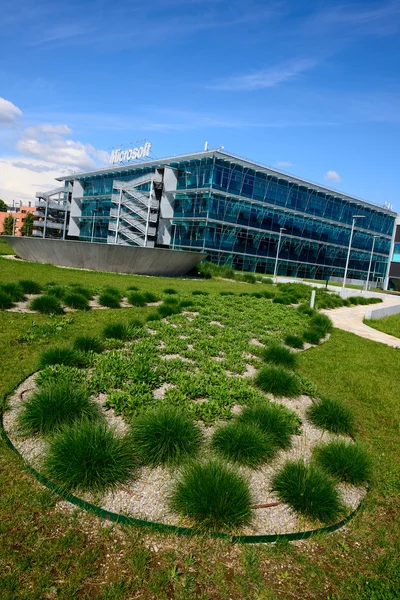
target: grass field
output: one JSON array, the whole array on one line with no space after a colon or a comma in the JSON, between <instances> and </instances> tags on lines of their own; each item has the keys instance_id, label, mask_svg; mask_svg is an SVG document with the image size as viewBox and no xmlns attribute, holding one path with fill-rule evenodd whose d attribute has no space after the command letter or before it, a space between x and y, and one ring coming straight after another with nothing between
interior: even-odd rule
<instances>
[{"instance_id":1,"label":"grass field","mask_svg":"<svg viewBox=\"0 0 400 600\"><path fill-rule=\"evenodd\" d=\"M374 320L366 320L365 323L369 326L383 332L394 336L400 338L400 314L398 314Z\"/></svg>"},{"instance_id":2,"label":"grass field","mask_svg":"<svg viewBox=\"0 0 400 600\"><path fill-rule=\"evenodd\" d=\"M12 249L5 241L0 238L0 255L14 255L15 253Z\"/></svg>"},{"instance_id":3,"label":"grass field","mask_svg":"<svg viewBox=\"0 0 400 600\"><path fill-rule=\"evenodd\" d=\"M299 355L299 371L317 384L319 392L340 399L355 412L357 427L356 438L364 442L375 463L374 480L363 509L345 530L296 544L282 543L274 545L240 546L207 537L185 538L151 533L143 529L111 526L84 512L63 509L57 498L37 483L4 443L0 442L0 529L2 536L0 551L0 598L5 600L24 599L72 599L126 600L132 598L155 599L262 599L397 600L400 596L400 545L399 538L400 490L399 425L400 421L398 351L335 329L329 342ZM145 315L150 309L145 307L71 314L59 317L49 317L36 314L0 313L0 393L3 397L36 368L38 352L52 344L67 343L77 335L85 333L98 334L106 323L129 315L133 317ZM130 285L158 293L169 286L184 294L199 289L211 292L253 290L254 285L217 280L198 281L86 272L0 259L1 281L33 279L39 282L80 283L93 288L112 285L124 290Z\"/></svg>"}]
</instances>

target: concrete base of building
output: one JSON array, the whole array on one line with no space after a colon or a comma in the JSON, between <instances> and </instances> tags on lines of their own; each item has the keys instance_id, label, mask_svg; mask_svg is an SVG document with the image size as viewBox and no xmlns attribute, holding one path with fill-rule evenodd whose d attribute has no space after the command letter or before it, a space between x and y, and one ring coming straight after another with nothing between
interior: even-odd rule
<instances>
[{"instance_id":1,"label":"concrete base of building","mask_svg":"<svg viewBox=\"0 0 400 600\"><path fill-rule=\"evenodd\" d=\"M161 276L183 276L208 255L200 252L177 251L168 249L126 246L88 242L64 240L43 239L23 237L2 236L13 249L18 257L24 260L67 267L101 271Z\"/></svg>"}]
</instances>

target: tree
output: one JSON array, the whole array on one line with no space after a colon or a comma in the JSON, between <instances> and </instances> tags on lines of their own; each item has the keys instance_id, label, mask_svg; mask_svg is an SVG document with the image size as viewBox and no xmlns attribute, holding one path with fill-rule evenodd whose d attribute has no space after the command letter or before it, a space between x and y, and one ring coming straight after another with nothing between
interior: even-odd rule
<instances>
[{"instance_id":1,"label":"tree","mask_svg":"<svg viewBox=\"0 0 400 600\"><path fill-rule=\"evenodd\" d=\"M5 218L3 224L3 232L1 232L5 235L13 235L14 221L14 219L11 214Z\"/></svg>"},{"instance_id":2,"label":"tree","mask_svg":"<svg viewBox=\"0 0 400 600\"><path fill-rule=\"evenodd\" d=\"M8 205L1 199L0 200L0 212L7 212L8 209Z\"/></svg>"},{"instance_id":3,"label":"tree","mask_svg":"<svg viewBox=\"0 0 400 600\"><path fill-rule=\"evenodd\" d=\"M32 236L33 228L34 218L33 214L29 212L30 213L27 213L22 226L21 231L21 235L24 236L28 236L28 237Z\"/></svg>"}]
</instances>

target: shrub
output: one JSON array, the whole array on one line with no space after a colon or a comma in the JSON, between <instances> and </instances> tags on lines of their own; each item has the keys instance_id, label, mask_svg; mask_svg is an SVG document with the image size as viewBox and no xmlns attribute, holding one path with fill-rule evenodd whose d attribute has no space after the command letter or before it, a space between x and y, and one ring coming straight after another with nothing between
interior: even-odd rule
<instances>
[{"instance_id":1,"label":"shrub","mask_svg":"<svg viewBox=\"0 0 400 600\"><path fill-rule=\"evenodd\" d=\"M199 296L201 295L206 296L210 294L206 291L200 290L194 290L193 292L192 290L192 295Z\"/></svg>"},{"instance_id":2,"label":"shrub","mask_svg":"<svg viewBox=\"0 0 400 600\"><path fill-rule=\"evenodd\" d=\"M323 522L330 522L342 512L343 508L340 502L338 493L333 482L325 472L316 466L312 465L305 465L301 459L300 461L288 461L279 472L274 475L272 482L272 490L276 491L280 500L288 504L296 511L309 517L317 519Z\"/></svg>"},{"instance_id":3,"label":"shrub","mask_svg":"<svg viewBox=\"0 0 400 600\"><path fill-rule=\"evenodd\" d=\"M275 441L273 437L261 431L261 429L251 423L246 423L238 421L234 421L217 429L214 434L211 442L212 448L220 454L225 459L250 467L257 467L265 462L273 456L276 446Z\"/></svg>"},{"instance_id":4,"label":"shrub","mask_svg":"<svg viewBox=\"0 0 400 600\"><path fill-rule=\"evenodd\" d=\"M264 297L264 294L261 292L252 292L251 291L250 296L258 298L260 298Z\"/></svg>"},{"instance_id":5,"label":"shrub","mask_svg":"<svg viewBox=\"0 0 400 600\"><path fill-rule=\"evenodd\" d=\"M117 295L114 294L109 292L104 291L99 297L99 304L110 308L120 308L120 301Z\"/></svg>"},{"instance_id":6,"label":"shrub","mask_svg":"<svg viewBox=\"0 0 400 600\"><path fill-rule=\"evenodd\" d=\"M177 306L165 305L160 305L157 310L160 316L163 318L170 316L179 312L179 308Z\"/></svg>"},{"instance_id":7,"label":"shrub","mask_svg":"<svg viewBox=\"0 0 400 600\"><path fill-rule=\"evenodd\" d=\"M87 298L78 293L73 292L71 293L67 293L64 298L64 302L68 307L79 310L91 310Z\"/></svg>"},{"instance_id":8,"label":"shrub","mask_svg":"<svg viewBox=\"0 0 400 600\"><path fill-rule=\"evenodd\" d=\"M0 290L0 309L8 309L13 307L14 305L9 295L4 292Z\"/></svg>"},{"instance_id":9,"label":"shrub","mask_svg":"<svg viewBox=\"0 0 400 600\"><path fill-rule=\"evenodd\" d=\"M84 297L88 300L92 299L93 295L91 291L85 287L80 285L81 284L69 284L69 287L72 288L72 292L75 294L78 294Z\"/></svg>"},{"instance_id":10,"label":"shrub","mask_svg":"<svg viewBox=\"0 0 400 600\"><path fill-rule=\"evenodd\" d=\"M64 296L66 292L66 288L63 286L58 285L54 284L47 284L45 287L47 295L52 296L59 299L59 300L63 299Z\"/></svg>"},{"instance_id":11,"label":"shrub","mask_svg":"<svg viewBox=\"0 0 400 600\"><path fill-rule=\"evenodd\" d=\"M128 301L131 305L141 307L145 306L146 302L146 300L143 294L139 292L135 292L133 291L128 293L127 297Z\"/></svg>"},{"instance_id":12,"label":"shrub","mask_svg":"<svg viewBox=\"0 0 400 600\"><path fill-rule=\"evenodd\" d=\"M304 347L304 343L300 336L294 335L287 335L285 338L285 344L293 348L299 349L303 349Z\"/></svg>"},{"instance_id":13,"label":"shrub","mask_svg":"<svg viewBox=\"0 0 400 600\"><path fill-rule=\"evenodd\" d=\"M297 359L296 355L285 347L277 344L275 344L263 350L262 355L263 359L267 362L277 365L281 365L291 369L294 369L296 365Z\"/></svg>"},{"instance_id":14,"label":"shrub","mask_svg":"<svg viewBox=\"0 0 400 600\"><path fill-rule=\"evenodd\" d=\"M310 421L316 426L336 434L347 434L352 435L354 428L354 420L352 411L336 399L324 398L313 404L308 408L307 415Z\"/></svg>"},{"instance_id":15,"label":"shrub","mask_svg":"<svg viewBox=\"0 0 400 600\"><path fill-rule=\"evenodd\" d=\"M21 412L19 416L19 423L24 433L35 433L48 434L59 430L63 425L84 417L92 419L99 419L101 415L100 411L94 402L90 401L86 390L65 376L44 382L41 387L23 402Z\"/></svg>"},{"instance_id":16,"label":"shrub","mask_svg":"<svg viewBox=\"0 0 400 600\"><path fill-rule=\"evenodd\" d=\"M261 280L262 283L272 285L273 283L273 279L271 278L266 277L262 277Z\"/></svg>"},{"instance_id":17,"label":"shrub","mask_svg":"<svg viewBox=\"0 0 400 600\"><path fill-rule=\"evenodd\" d=\"M204 463L195 464L186 468L178 481L170 502L172 509L193 519L197 525L207 527L212 529L236 527L248 523L251 517L251 497L249 487L245 478L231 468L217 461L210 460Z\"/></svg>"},{"instance_id":18,"label":"shrub","mask_svg":"<svg viewBox=\"0 0 400 600\"><path fill-rule=\"evenodd\" d=\"M263 291L262 293L264 297L264 298L269 299L273 299L275 296L275 292L271 291Z\"/></svg>"},{"instance_id":19,"label":"shrub","mask_svg":"<svg viewBox=\"0 0 400 600\"><path fill-rule=\"evenodd\" d=\"M233 296L234 294L233 292L225 291L221 291L220 294L222 296Z\"/></svg>"},{"instance_id":20,"label":"shrub","mask_svg":"<svg viewBox=\"0 0 400 600\"><path fill-rule=\"evenodd\" d=\"M112 295L118 299L120 302L122 299L123 295L119 289L111 286L107 286L103 288L102 293L104 293Z\"/></svg>"},{"instance_id":21,"label":"shrub","mask_svg":"<svg viewBox=\"0 0 400 600\"><path fill-rule=\"evenodd\" d=\"M258 427L264 433L272 437L275 444L282 448L289 448L291 444L291 436L299 433L300 420L294 412L276 403L270 402L263 404L257 404L250 407L246 407L238 417L238 421L241 423Z\"/></svg>"},{"instance_id":22,"label":"shrub","mask_svg":"<svg viewBox=\"0 0 400 600\"><path fill-rule=\"evenodd\" d=\"M165 298L163 302L166 305L173 306L177 306L179 302L179 300L177 297L171 296L166 298Z\"/></svg>"},{"instance_id":23,"label":"shrub","mask_svg":"<svg viewBox=\"0 0 400 600\"><path fill-rule=\"evenodd\" d=\"M111 338L119 340L127 340L130 335L129 327L125 323L119 322L114 323L107 324L103 331L103 338Z\"/></svg>"},{"instance_id":24,"label":"shrub","mask_svg":"<svg viewBox=\"0 0 400 600\"><path fill-rule=\"evenodd\" d=\"M254 273L246 272L241 274L240 279L245 282L249 283L254 284L256 283L257 279Z\"/></svg>"},{"instance_id":25,"label":"shrub","mask_svg":"<svg viewBox=\"0 0 400 600\"><path fill-rule=\"evenodd\" d=\"M163 293L169 295L177 294L177 291L173 288L167 288L163 290Z\"/></svg>"},{"instance_id":26,"label":"shrub","mask_svg":"<svg viewBox=\"0 0 400 600\"><path fill-rule=\"evenodd\" d=\"M18 285L22 290L24 294L40 294L42 291L41 287L37 282L30 280L19 280Z\"/></svg>"},{"instance_id":27,"label":"shrub","mask_svg":"<svg viewBox=\"0 0 400 600\"><path fill-rule=\"evenodd\" d=\"M296 304L298 299L287 294L279 293L273 297L273 303L276 303L286 305Z\"/></svg>"},{"instance_id":28,"label":"shrub","mask_svg":"<svg viewBox=\"0 0 400 600\"><path fill-rule=\"evenodd\" d=\"M202 435L198 426L187 416L178 409L166 406L149 411L137 417L132 426L132 442L136 452L142 464L154 466L161 465L177 465L188 459L196 456L200 448Z\"/></svg>"},{"instance_id":29,"label":"shrub","mask_svg":"<svg viewBox=\"0 0 400 600\"><path fill-rule=\"evenodd\" d=\"M117 437L113 430L108 429L105 423L93 422L85 419L64 427L50 440L49 447L44 459L45 469L49 477L67 489L100 492L125 483L133 477L136 467L132 446L128 437Z\"/></svg>"},{"instance_id":30,"label":"shrub","mask_svg":"<svg viewBox=\"0 0 400 600\"><path fill-rule=\"evenodd\" d=\"M276 396L280 396L293 397L299 394L300 390L299 381L297 377L281 367L267 366L263 366L259 371L255 379L255 382L264 392L271 393Z\"/></svg>"},{"instance_id":31,"label":"shrub","mask_svg":"<svg viewBox=\"0 0 400 600\"><path fill-rule=\"evenodd\" d=\"M306 330L303 335L303 339L304 341L313 345L318 345L320 342L323 334L319 330L311 328L307 330Z\"/></svg>"},{"instance_id":32,"label":"shrub","mask_svg":"<svg viewBox=\"0 0 400 600\"><path fill-rule=\"evenodd\" d=\"M315 329L321 332L324 336L327 334L332 332L333 328L333 324L331 320L328 316L324 314L319 313L314 315L313 315L310 321L310 325L312 329Z\"/></svg>"},{"instance_id":33,"label":"shrub","mask_svg":"<svg viewBox=\"0 0 400 600\"><path fill-rule=\"evenodd\" d=\"M325 445L314 448L313 457L316 462L321 468L332 476L346 482L356 485L363 484L371 479L372 467L370 458L366 451L361 447L353 443L349 443L341 440L339 441L333 441Z\"/></svg>"},{"instance_id":34,"label":"shrub","mask_svg":"<svg viewBox=\"0 0 400 600\"><path fill-rule=\"evenodd\" d=\"M219 276L223 278L232 279L236 278L235 277L235 272L233 268L229 265L224 265L220 267L219 268Z\"/></svg>"},{"instance_id":35,"label":"shrub","mask_svg":"<svg viewBox=\"0 0 400 600\"><path fill-rule=\"evenodd\" d=\"M308 304L302 303L297 308L298 311L303 314L310 316L314 315L316 312L315 310L311 308Z\"/></svg>"},{"instance_id":36,"label":"shrub","mask_svg":"<svg viewBox=\"0 0 400 600\"><path fill-rule=\"evenodd\" d=\"M100 353L103 351L104 347L101 341L97 337L91 336L80 336L75 339L73 346L74 349L80 351L85 352L89 352Z\"/></svg>"},{"instance_id":37,"label":"shrub","mask_svg":"<svg viewBox=\"0 0 400 600\"><path fill-rule=\"evenodd\" d=\"M64 311L62 307L58 298L54 296L48 295L43 295L32 300L30 304L30 308L39 312L43 314L62 314Z\"/></svg>"},{"instance_id":38,"label":"shrub","mask_svg":"<svg viewBox=\"0 0 400 600\"><path fill-rule=\"evenodd\" d=\"M87 362L83 354L71 348L65 347L53 347L46 350L41 353L39 361L39 368L42 369L49 365L61 364L67 366L85 366Z\"/></svg>"},{"instance_id":39,"label":"shrub","mask_svg":"<svg viewBox=\"0 0 400 600\"><path fill-rule=\"evenodd\" d=\"M159 299L159 297L155 294L152 292L146 291L143 295L146 303L150 303L157 302Z\"/></svg>"},{"instance_id":40,"label":"shrub","mask_svg":"<svg viewBox=\"0 0 400 600\"><path fill-rule=\"evenodd\" d=\"M12 283L4 283L0 285L0 291L8 295L13 302L21 302L26 299L23 291L18 284Z\"/></svg>"}]
</instances>

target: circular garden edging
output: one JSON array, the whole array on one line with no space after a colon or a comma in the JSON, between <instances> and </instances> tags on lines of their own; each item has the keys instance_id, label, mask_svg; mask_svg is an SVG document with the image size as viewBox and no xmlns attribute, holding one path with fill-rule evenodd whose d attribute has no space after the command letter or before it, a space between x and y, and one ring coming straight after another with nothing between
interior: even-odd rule
<instances>
[{"instance_id":1,"label":"circular garden edging","mask_svg":"<svg viewBox=\"0 0 400 600\"><path fill-rule=\"evenodd\" d=\"M28 471L45 487L73 505L93 514L104 520L125 525L145 527L157 532L188 536L195 535L205 535L228 540L232 543L242 543L246 544L261 543L272 543L281 540L291 541L308 539L316 535L333 532L345 526L359 511L363 505L365 495L357 507L345 518L334 524L311 530L300 532L278 534L234 535L226 533L209 531L171 525L139 519L103 509L99 507L73 495L51 481L27 463L8 437L3 424L3 410L0 410L0 433L7 446L19 457Z\"/></svg>"}]
</instances>

